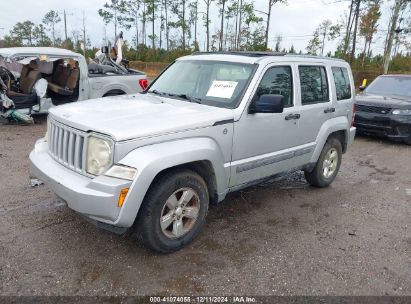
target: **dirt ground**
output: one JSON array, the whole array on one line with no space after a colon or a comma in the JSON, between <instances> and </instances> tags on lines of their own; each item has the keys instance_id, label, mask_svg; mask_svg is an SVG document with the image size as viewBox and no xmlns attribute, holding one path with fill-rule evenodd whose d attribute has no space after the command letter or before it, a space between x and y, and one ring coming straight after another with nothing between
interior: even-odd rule
<instances>
[{"instance_id":1,"label":"dirt ground","mask_svg":"<svg viewBox=\"0 0 411 304\"><path fill-rule=\"evenodd\" d=\"M35 126L0 125L0 295L7 295L211 295L411 295L411 147L370 138L358 137L348 153L344 155L340 173L331 187L324 189L308 187L301 173L295 173L279 180L232 194L221 205L211 206L204 231L190 246L174 254L160 255L146 251L134 235L119 236L97 229L68 208L46 185L30 187L28 156L36 139L44 135L46 128L45 120L40 118Z\"/></svg>"}]
</instances>

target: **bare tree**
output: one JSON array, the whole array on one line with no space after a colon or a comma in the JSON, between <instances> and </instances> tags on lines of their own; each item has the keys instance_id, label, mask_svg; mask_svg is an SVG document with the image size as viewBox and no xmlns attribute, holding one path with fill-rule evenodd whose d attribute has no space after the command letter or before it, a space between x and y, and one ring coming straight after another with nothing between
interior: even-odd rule
<instances>
[{"instance_id":1,"label":"bare tree","mask_svg":"<svg viewBox=\"0 0 411 304\"><path fill-rule=\"evenodd\" d=\"M360 35L364 37L364 47L362 59L362 66L364 66L365 60L367 56L370 56L370 49L373 38L378 29L378 21L381 17L380 4L380 0L369 0L367 8L365 13L361 15L360 20Z\"/></svg>"},{"instance_id":2,"label":"bare tree","mask_svg":"<svg viewBox=\"0 0 411 304\"><path fill-rule=\"evenodd\" d=\"M189 27L187 23L187 7L188 1L186 0L176 0L172 3L171 10L175 15L177 17L177 21L169 22L169 25L172 27L181 29L182 36L181 37L181 45L184 52L186 49L186 42L187 34L189 31Z\"/></svg>"},{"instance_id":3,"label":"bare tree","mask_svg":"<svg viewBox=\"0 0 411 304\"><path fill-rule=\"evenodd\" d=\"M239 9L238 27L238 33L236 41L237 45L236 44L236 49L239 49L241 46L241 27L242 23L243 7L243 0L240 0Z\"/></svg>"},{"instance_id":4,"label":"bare tree","mask_svg":"<svg viewBox=\"0 0 411 304\"><path fill-rule=\"evenodd\" d=\"M344 41L344 45L343 50L344 54L347 54L349 45L353 21L353 15L355 0L351 0L350 5L349 17L348 18L346 27L346 31Z\"/></svg>"},{"instance_id":5,"label":"bare tree","mask_svg":"<svg viewBox=\"0 0 411 304\"><path fill-rule=\"evenodd\" d=\"M393 41L395 36L395 32L397 28L397 25L399 17L400 11L405 8L408 3L411 3L411 1L407 0L395 0L394 7L393 5L392 12L392 16L390 22L390 26L389 30L387 34L386 45L384 52L384 63L383 70L384 74L388 73L388 70L390 62L393 44Z\"/></svg>"},{"instance_id":6,"label":"bare tree","mask_svg":"<svg viewBox=\"0 0 411 304\"><path fill-rule=\"evenodd\" d=\"M55 25L62 21L57 11L51 10L48 12L47 12L42 21L43 21L43 23L51 29L52 37L52 43L54 47L56 44Z\"/></svg>"},{"instance_id":7,"label":"bare tree","mask_svg":"<svg viewBox=\"0 0 411 304\"><path fill-rule=\"evenodd\" d=\"M353 42L351 51L350 62L352 64L355 58L356 45L357 35L358 23L360 10L361 0L355 0L355 14L354 23Z\"/></svg>"},{"instance_id":8,"label":"bare tree","mask_svg":"<svg viewBox=\"0 0 411 304\"><path fill-rule=\"evenodd\" d=\"M152 44L152 48L155 49L155 41L156 37L155 32L155 24L156 16L157 4L156 0L145 0L147 3L147 8L146 12L148 16L149 16L148 21L151 21L152 25L152 32L150 36L149 37L151 40Z\"/></svg>"},{"instance_id":9,"label":"bare tree","mask_svg":"<svg viewBox=\"0 0 411 304\"><path fill-rule=\"evenodd\" d=\"M127 16L124 16L122 19L123 23L128 23L133 25L134 26L135 34L135 46L136 50L137 50L139 43L139 17L141 2L141 0L129 0L127 1L126 2L126 7L125 11Z\"/></svg>"},{"instance_id":10,"label":"bare tree","mask_svg":"<svg viewBox=\"0 0 411 304\"><path fill-rule=\"evenodd\" d=\"M210 46L210 21L211 23L210 16L210 9L211 3L215 0L203 0L205 4L206 8L205 14L203 16L204 24L206 28L206 49L208 53Z\"/></svg>"},{"instance_id":11,"label":"bare tree","mask_svg":"<svg viewBox=\"0 0 411 304\"><path fill-rule=\"evenodd\" d=\"M268 0L268 8L266 24L265 35L265 47L267 50L268 46L268 40L270 23L272 7L277 3L286 3L286 0Z\"/></svg>"},{"instance_id":12,"label":"bare tree","mask_svg":"<svg viewBox=\"0 0 411 304\"><path fill-rule=\"evenodd\" d=\"M116 37L117 35L117 29L119 25L121 19L121 15L125 13L126 11L126 4L124 0L111 0L111 2L109 3L105 3L103 9L99 9L98 12L99 14L103 19L106 25L111 22L113 23L114 27L114 33Z\"/></svg>"},{"instance_id":13,"label":"bare tree","mask_svg":"<svg viewBox=\"0 0 411 304\"><path fill-rule=\"evenodd\" d=\"M220 25L219 38L219 50L221 51L223 48L224 27L224 26L225 8L227 0L219 0L218 5L220 5L221 6L220 11L221 21Z\"/></svg>"},{"instance_id":14,"label":"bare tree","mask_svg":"<svg viewBox=\"0 0 411 304\"><path fill-rule=\"evenodd\" d=\"M168 12L169 0L163 0L164 11L165 17L165 28L166 44L166 48L168 52L169 50L169 23Z\"/></svg>"}]
</instances>

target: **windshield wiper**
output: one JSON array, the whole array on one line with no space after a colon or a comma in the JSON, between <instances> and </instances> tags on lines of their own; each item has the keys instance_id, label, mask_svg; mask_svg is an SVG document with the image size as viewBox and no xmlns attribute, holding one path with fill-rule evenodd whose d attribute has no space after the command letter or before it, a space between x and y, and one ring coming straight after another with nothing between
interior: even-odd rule
<instances>
[{"instance_id":1,"label":"windshield wiper","mask_svg":"<svg viewBox=\"0 0 411 304\"><path fill-rule=\"evenodd\" d=\"M157 95L162 96L176 97L192 102L200 104L202 100L199 98L193 97L186 94L179 94L162 92L158 91L154 89L155 90L149 91L148 92L148 93L152 93Z\"/></svg>"},{"instance_id":2,"label":"windshield wiper","mask_svg":"<svg viewBox=\"0 0 411 304\"><path fill-rule=\"evenodd\" d=\"M149 91L148 92L148 93L152 93L156 95L163 96L167 94L168 93L160 92L158 91L154 89L155 90Z\"/></svg>"},{"instance_id":3,"label":"windshield wiper","mask_svg":"<svg viewBox=\"0 0 411 304\"><path fill-rule=\"evenodd\" d=\"M176 94L168 93L167 95L171 97L177 97L190 101L188 102L192 102L196 103L201 104L201 101L203 101L199 98L193 97L186 94Z\"/></svg>"}]
</instances>

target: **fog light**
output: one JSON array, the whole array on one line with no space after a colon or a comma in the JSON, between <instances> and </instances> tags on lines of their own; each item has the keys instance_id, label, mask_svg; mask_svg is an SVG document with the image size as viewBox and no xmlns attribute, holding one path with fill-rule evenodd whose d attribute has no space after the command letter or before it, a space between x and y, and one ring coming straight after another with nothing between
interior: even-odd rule
<instances>
[{"instance_id":1,"label":"fog light","mask_svg":"<svg viewBox=\"0 0 411 304\"><path fill-rule=\"evenodd\" d=\"M123 188L120 193L118 201L118 207L122 207L123 204L128 193L129 189L130 188Z\"/></svg>"}]
</instances>

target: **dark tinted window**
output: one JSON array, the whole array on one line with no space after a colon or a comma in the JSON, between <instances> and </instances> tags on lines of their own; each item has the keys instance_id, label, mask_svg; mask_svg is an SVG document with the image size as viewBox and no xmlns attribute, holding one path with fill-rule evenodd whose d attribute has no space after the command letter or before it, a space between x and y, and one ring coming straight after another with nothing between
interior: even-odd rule
<instances>
[{"instance_id":1,"label":"dark tinted window","mask_svg":"<svg viewBox=\"0 0 411 304\"><path fill-rule=\"evenodd\" d=\"M292 72L291 67L287 66L282 67L273 67L268 70L263 77L257 89L256 95L259 97L266 94L273 94L280 95L284 96L284 106L289 107L293 105L293 89Z\"/></svg>"},{"instance_id":2,"label":"dark tinted window","mask_svg":"<svg viewBox=\"0 0 411 304\"><path fill-rule=\"evenodd\" d=\"M336 90L337 100L351 99L351 89L350 82L347 69L345 68L336 67L332 67L332 71L334 79Z\"/></svg>"},{"instance_id":3,"label":"dark tinted window","mask_svg":"<svg viewBox=\"0 0 411 304\"><path fill-rule=\"evenodd\" d=\"M308 104L327 102L329 101L329 93L325 67L319 66L300 66L299 71L301 86L301 100L303 105Z\"/></svg>"}]
</instances>

